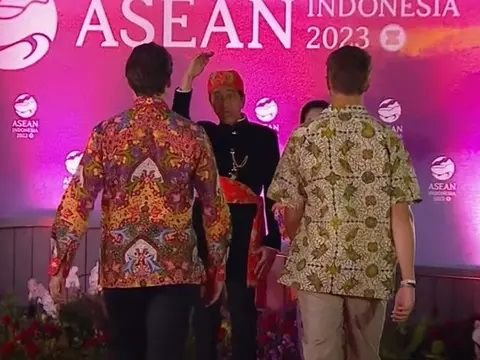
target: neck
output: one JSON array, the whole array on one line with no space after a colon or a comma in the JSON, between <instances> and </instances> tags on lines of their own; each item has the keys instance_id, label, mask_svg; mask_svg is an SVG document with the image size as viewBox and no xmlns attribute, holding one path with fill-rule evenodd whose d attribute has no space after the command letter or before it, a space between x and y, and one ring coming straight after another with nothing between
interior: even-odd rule
<instances>
[{"instance_id":1,"label":"neck","mask_svg":"<svg viewBox=\"0 0 480 360\"><path fill-rule=\"evenodd\" d=\"M363 106L363 96L361 95L350 95L336 94L332 94L331 97L331 106L335 108L342 108L348 106Z\"/></svg>"},{"instance_id":2,"label":"neck","mask_svg":"<svg viewBox=\"0 0 480 360\"><path fill-rule=\"evenodd\" d=\"M140 95L142 94L136 95L136 98L162 98L164 97L164 93L156 93L158 94L148 95Z\"/></svg>"},{"instance_id":3,"label":"neck","mask_svg":"<svg viewBox=\"0 0 480 360\"><path fill-rule=\"evenodd\" d=\"M244 117L240 114L239 116L230 116L224 117L220 119L220 122L225 125L230 125L230 126L234 125L238 122Z\"/></svg>"}]
</instances>

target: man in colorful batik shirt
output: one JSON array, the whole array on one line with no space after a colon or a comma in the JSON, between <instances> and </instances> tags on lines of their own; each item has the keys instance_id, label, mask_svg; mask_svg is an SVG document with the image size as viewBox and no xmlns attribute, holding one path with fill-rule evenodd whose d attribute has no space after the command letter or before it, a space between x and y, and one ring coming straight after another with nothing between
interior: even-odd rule
<instances>
[{"instance_id":1,"label":"man in colorful batik shirt","mask_svg":"<svg viewBox=\"0 0 480 360\"><path fill-rule=\"evenodd\" d=\"M126 64L126 78L137 97L132 108L98 125L91 135L77 173L67 190L58 209L52 232L53 254L49 271L51 276L50 288L55 298L61 301L65 276L72 263L81 238L87 228L87 220L98 193L102 190L102 236L100 266L100 284L103 289L110 323L113 358L129 360L153 359L177 360L182 358L192 307L199 302L200 285L209 280L211 298L206 302L215 302L219 298L224 282L226 257L231 228L229 210L219 185L219 179L214 156L209 140L203 128L171 111L163 99L163 95L170 82L173 64L169 53L161 46L151 43L142 45L134 49ZM197 239L191 222L195 190L200 200L208 255L205 266L198 255Z\"/></svg>"},{"instance_id":2,"label":"man in colorful batik shirt","mask_svg":"<svg viewBox=\"0 0 480 360\"><path fill-rule=\"evenodd\" d=\"M280 282L297 290L304 331L303 345L305 360L380 359L378 353L385 315L386 301L393 291L396 265L398 261L402 278L401 286L397 292L392 317L395 322L405 321L413 309L415 296L414 249L414 225L409 205L420 200L418 183L407 152L398 136L371 117L363 106L363 94L368 90L372 59L363 49L347 46L332 53L327 60L328 85L331 95L331 106L322 112L318 118L299 127L292 135L281 159L268 194L280 207L284 207L286 231L294 237Z\"/></svg>"},{"instance_id":3,"label":"man in colorful batik shirt","mask_svg":"<svg viewBox=\"0 0 480 360\"><path fill-rule=\"evenodd\" d=\"M230 209L232 220L232 240L227 264L226 293L232 328L232 351L234 360L256 360L257 311L256 294L258 299L264 295L259 292L280 247L280 234L272 210L273 201L266 200L266 218L264 214L264 200L261 195L270 185L279 157L278 139L275 131L263 126L250 122L242 112L245 102L245 93L243 80L236 71L219 71L210 75L208 83L208 93L210 102L219 120L219 124L205 121L199 123L206 131L212 143L220 175L220 182ZM200 306L195 309L194 322L198 360L217 360L217 336L221 321L220 301L209 307ZM176 93L174 103L181 102L181 98L190 96L191 84L187 79ZM199 222L197 218L195 223L200 241L205 237ZM200 248L200 255L205 258L205 249Z\"/></svg>"}]
</instances>

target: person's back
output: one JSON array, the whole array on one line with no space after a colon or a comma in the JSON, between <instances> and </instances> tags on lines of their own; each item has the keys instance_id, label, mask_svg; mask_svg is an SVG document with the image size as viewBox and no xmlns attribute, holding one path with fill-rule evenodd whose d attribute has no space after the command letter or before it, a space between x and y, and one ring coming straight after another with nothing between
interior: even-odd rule
<instances>
[{"instance_id":1,"label":"person's back","mask_svg":"<svg viewBox=\"0 0 480 360\"><path fill-rule=\"evenodd\" d=\"M305 211L288 262L300 269L305 258L309 260L304 264L308 269L317 269L302 290L315 292L319 291L344 295L383 299L390 294L393 283L395 256L391 235L391 221L390 214L392 190L398 192L396 196L400 197L402 190L392 182L391 172L400 171L394 175L399 181L410 175L402 169L390 169L390 164L396 163L400 166L407 159L397 158L402 143L393 132L379 123L361 106L352 106L337 110L329 107L314 121L297 129L290 140L301 145L295 155L298 159L298 172L305 189ZM298 273L300 283L304 275L303 271Z\"/></svg>"},{"instance_id":2,"label":"person's back","mask_svg":"<svg viewBox=\"0 0 480 360\"><path fill-rule=\"evenodd\" d=\"M164 90L169 86L173 63L167 49L153 43L141 45L134 49L127 62L126 77L137 97L131 109L100 124L92 132L77 172L67 190L58 209L52 232L52 258L49 271L51 277L50 288L55 300L61 301L65 273L72 266L79 241L86 229L89 215L98 193L102 190L102 233L100 265L100 284L102 288L110 323L110 344L113 358L120 360L151 360L155 359L176 360L182 358L189 325L190 311L199 302L201 284L207 283L209 301L216 301L220 295L225 275L225 264L230 235L230 212L220 189L215 159L208 138L203 128L171 112L163 99ZM192 210L194 189L200 198L208 257L205 267L198 256L197 240L192 223Z\"/></svg>"},{"instance_id":3,"label":"person's back","mask_svg":"<svg viewBox=\"0 0 480 360\"><path fill-rule=\"evenodd\" d=\"M202 263L197 255L195 234L192 227L193 180L203 152L202 143L206 141L204 130L199 126L170 111L162 99L139 97L131 109L101 124L95 129L98 145L102 150L103 179L104 183L102 202L104 240L102 244L101 283L103 287L117 287L150 286L183 283L201 283L205 276ZM171 257L166 255L173 252L177 255ZM113 273L112 268L122 269Z\"/></svg>"},{"instance_id":4,"label":"person's back","mask_svg":"<svg viewBox=\"0 0 480 360\"><path fill-rule=\"evenodd\" d=\"M385 315L386 303L394 288L394 274L398 259L402 278L401 287L397 292L392 317L397 322L405 321L413 309L415 297L415 281L414 262L415 238L412 218L409 205L420 200L419 187L408 154L399 138L370 117L363 105L363 94L368 90L371 67L371 56L363 50L349 45L332 52L327 61L327 77L331 98L331 106L325 110L313 121L306 123L294 132L287 145L268 193L269 197L277 202L276 206L284 207L286 231L293 240L281 282L298 290L298 299L304 328L303 347L305 360L333 360L354 359L367 360L380 359L378 354Z\"/></svg>"}]
</instances>

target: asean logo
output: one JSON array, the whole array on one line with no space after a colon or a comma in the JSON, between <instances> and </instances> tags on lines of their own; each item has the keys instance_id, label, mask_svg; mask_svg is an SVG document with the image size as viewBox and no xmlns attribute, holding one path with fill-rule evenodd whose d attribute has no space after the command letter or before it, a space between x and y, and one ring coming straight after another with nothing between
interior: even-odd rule
<instances>
[{"instance_id":1,"label":"asean logo","mask_svg":"<svg viewBox=\"0 0 480 360\"><path fill-rule=\"evenodd\" d=\"M56 8L54 0L0 0L0 70L18 70L26 68L36 63L46 55L57 33L58 21Z\"/></svg>"}]
</instances>

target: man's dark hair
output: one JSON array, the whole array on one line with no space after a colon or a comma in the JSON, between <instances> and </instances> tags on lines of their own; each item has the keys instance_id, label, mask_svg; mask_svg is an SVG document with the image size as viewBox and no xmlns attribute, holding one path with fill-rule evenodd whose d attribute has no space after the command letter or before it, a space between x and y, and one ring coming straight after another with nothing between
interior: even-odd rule
<instances>
[{"instance_id":1,"label":"man's dark hair","mask_svg":"<svg viewBox=\"0 0 480 360\"><path fill-rule=\"evenodd\" d=\"M127 60L125 72L129 85L137 96L152 96L164 93L166 88L170 85L173 65L172 58L168 51L162 46L152 42L136 46Z\"/></svg>"},{"instance_id":2,"label":"man's dark hair","mask_svg":"<svg viewBox=\"0 0 480 360\"><path fill-rule=\"evenodd\" d=\"M371 57L365 50L352 46L345 46L329 54L327 61L327 70L329 85L333 91L346 95L360 95L367 91L368 87L368 81L371 68Z\"/></svg>"},{"instance_id":3,"label":"man's dark hair","mask_svg":"<svg viewBox=\"0 0 480 360\"><path fill-rule=\"evenodd\" d=\"M313 109L317 109L317 108L322 110L326 109L329 105L329 103L323 100L314 100L310 101L304 105L301 111L300 122L302 124L305 122L308 112Z\"/></svg>"}]
</instances>

